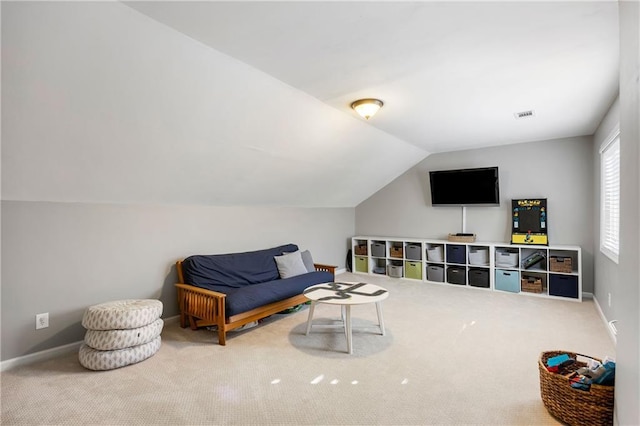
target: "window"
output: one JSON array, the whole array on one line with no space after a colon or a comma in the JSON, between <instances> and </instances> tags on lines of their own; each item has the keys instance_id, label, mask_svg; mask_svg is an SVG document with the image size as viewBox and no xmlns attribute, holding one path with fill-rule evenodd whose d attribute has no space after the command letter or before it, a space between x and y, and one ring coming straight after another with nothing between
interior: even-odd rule
<instances>
[{"instance_id":1,"label":"window","mask_svg":"<svg viewBox=\"0 0 640 426\"><path fill-rule=\"evenodd\" d=\"M613 133L605 142L600 149L601 173L601 200L600 241L600 251L617 263L618 262L619 248L620 210L620 133L618 128Z\"/></svg>"}]
</instances>

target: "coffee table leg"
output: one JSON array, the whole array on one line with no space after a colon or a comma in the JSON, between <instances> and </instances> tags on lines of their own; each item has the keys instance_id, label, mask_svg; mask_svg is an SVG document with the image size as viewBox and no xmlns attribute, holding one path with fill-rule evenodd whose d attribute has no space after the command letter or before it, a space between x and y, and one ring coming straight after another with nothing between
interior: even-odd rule
<instances>
[{"instance_id":1,"label":"coffee table leg","mask_svg":"<svg viewBox=\"0 0 640 426\"><path fill-rule=\"evenodd\" d=\"M305 334L308 335L311 329L314 310L316 302L314 299L313 301L311 301L308 318L306 332Z\"/></svg>"},{"instance_id":2,"label":"coffee table leg","mask_svg":"<svg viewBox=\"0 0 640 426\"><path fill-rule=\"evenodd\" d=\"M382 302L376 302L376 307L381 334L384 336L385 334L385 329L382 311Z\"/></svg>"},{"instance_id":3,"label":"coffee table leg","mask_svg":"<svg viewBox=\"0 0 640 426\"><path fill-rule=\"evenodd\" d=\"M345 328L346 333L347 345L348 353L351 354L353 353L352 346L352 333L351 318L351 314L350 305L346 305L346 319L345 317L346 330Z\"/></svg>"}]
</instances>

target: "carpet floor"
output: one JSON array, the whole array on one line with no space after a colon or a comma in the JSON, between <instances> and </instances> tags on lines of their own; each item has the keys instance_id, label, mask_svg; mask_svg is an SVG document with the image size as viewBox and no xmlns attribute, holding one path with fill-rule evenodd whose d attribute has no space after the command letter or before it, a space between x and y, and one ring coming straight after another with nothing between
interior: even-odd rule
<instances>
[{"instance_id":1,"label":"carpet floor","mask_svg":"<svg viewBox=\"0 0 640 426\"><path fill-rule=\"evenodd\" d=\"M168 321L162 333L162 346L156 355L135 365L104 372L87 371L79 363L75 353L1 372L2 425L62 424L128 424L310 425L427 425L444 424L529 425L560 424L546 411L540 397L537 361L541 351L566 350L600 358L615 356L615 349L592 300L579 303L377 276L345 274L336 277L341 281L367 281L387 288L391 295L383 302L386 336L378 334L375 305L353 306L353 355L347 355L345 336L338 330L317 330L305 335L308 306L293 314L271 316L254 328L229 334L226 347L217 345L217 335L209 330L180 329L176 321ZM318 303L314 317L317 323L331 324L340 317L339 307Z\"/></svg>"}]
</instances>

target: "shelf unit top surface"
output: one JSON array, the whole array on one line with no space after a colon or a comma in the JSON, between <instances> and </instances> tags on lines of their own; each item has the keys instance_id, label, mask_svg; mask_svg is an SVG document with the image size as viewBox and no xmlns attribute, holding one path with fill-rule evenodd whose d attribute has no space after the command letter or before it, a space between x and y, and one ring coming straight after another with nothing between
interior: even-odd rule
<instances>
[{"instance_id":1,"label":"shelf unit top surface","mask_svg":"<svg viewBox=\"0 0 640 426\"><path fill-rule=\"evenodd\" d=\"M571 245L532 245L512 244L509 242L489 242L485 241L465 242L450 241L446 239L422 238L390 237L380 236L356 236L351 239L386 241L400 242L419 243L452 244L458 244L484 246L506 247L517 248L539 249L560 250L569 250L580 251L582 247Z\"/></svg>"}]
</instances>

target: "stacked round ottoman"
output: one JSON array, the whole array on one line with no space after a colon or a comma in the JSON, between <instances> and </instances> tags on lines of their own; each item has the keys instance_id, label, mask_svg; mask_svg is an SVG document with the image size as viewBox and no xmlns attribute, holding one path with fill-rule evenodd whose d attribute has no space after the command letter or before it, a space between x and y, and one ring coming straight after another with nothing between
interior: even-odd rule
<instances>
[{"instance_id":1,"label":"stacked round ottoman","mask_svg":"<svg viewBox=\"0 0 640 426\"><path fill-rule=\"evenodd\" d=\"M161 343L161 333L164 323L160 317L163 309L162 301L151 299L125 300L110 302L92 306L85 311L82 322L83 327L87 330L84 341L79 350L79 361L85 368L93 370L109 370L122 367L142 361L152 356L159 350Z\"/></svg>"}]
</instances>

